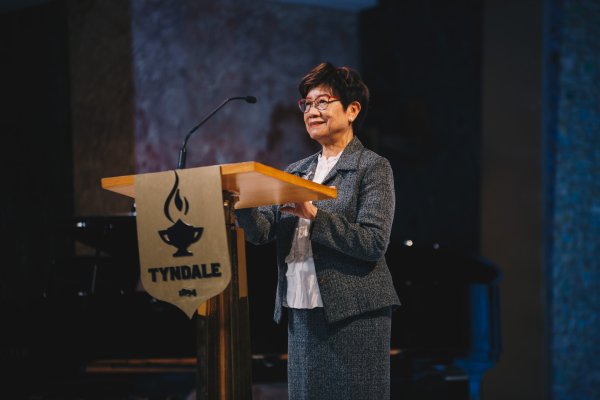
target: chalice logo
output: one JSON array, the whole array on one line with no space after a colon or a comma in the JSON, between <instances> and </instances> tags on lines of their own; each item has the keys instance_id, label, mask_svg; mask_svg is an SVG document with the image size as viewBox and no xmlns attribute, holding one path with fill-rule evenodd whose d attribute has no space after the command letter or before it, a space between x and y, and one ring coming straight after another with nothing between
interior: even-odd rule
<instances>
[{"instance_id":1,"label":"chalice logo","mask_svg":"<svg viewBox=\"0 0 600 400\"><path fill-rule=\"evenodd\" d=\"M179 215L183 216L187 215L189 208L189 203L187 198L181 196L179 186L179 176L175 170L175 183L165 202L164 209L165 216L173 223L169 228L158 231L160 238L167 244L176 248L177 250L172 257L182 257L194 255L188 249L189 246L199 241L203 232L203 227L195 227L186 223L179 217L175 222L171 214L171 209L173 205L178 211Z\"/></svg>"}]
</instances>

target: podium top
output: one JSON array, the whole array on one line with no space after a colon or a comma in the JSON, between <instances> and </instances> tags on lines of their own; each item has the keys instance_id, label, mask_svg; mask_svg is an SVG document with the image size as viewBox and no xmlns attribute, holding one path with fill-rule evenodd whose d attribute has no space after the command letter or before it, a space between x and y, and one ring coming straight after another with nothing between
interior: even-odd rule
<instances>
[{"instance_id":1,"label":"podium top","mask_svg":"<svg viewBox=\"0 0 600 400\"><path fill-rule=\"evenodd\" d=\"M224 164L220 165L223 189L239 195L239 199L235 204L236 209L297 202L332 199L337 197L337 192L335 188L319 184L279 170L257 162L243 162L231 164ZM102 178L102 188L131 197L135 198L135 175Z\"/></svg>"}]
</instances>

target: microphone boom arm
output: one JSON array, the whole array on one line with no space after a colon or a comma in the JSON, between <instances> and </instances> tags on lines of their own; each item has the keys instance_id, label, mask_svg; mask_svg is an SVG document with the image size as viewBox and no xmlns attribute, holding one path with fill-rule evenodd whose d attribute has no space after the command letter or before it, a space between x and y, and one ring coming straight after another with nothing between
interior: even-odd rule
<instances>
[{"instance_id":1,"label":"microphone boom arm","mask_svg":"<svg viewBox=\"0 0 600 400\"><path fill-rule=\"evenodd\" d=\"M245 100L246 102L251 104L256 103L257 99L253 96L239 96L237 97L232 97L227 99L206 116L203 120L191 129L186 136L182 144L182 146L179 152L179 156L177 165L177 169L185 169L187 150L187 143L192 134L200 127L206 122L218 111L229 102L233 100Z\"/></svg>"}]
</instances>

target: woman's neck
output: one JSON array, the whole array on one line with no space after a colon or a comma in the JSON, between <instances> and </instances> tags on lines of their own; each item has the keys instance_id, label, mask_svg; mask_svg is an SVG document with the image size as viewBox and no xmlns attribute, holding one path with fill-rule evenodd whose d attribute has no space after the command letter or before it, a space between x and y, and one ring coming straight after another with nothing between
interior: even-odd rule
<instances>
[{"instance_id":1,"label":"woman's neck","mask_svg":"<svg viewBox=\"0 0 600 400\"><path fill-rule=\"evenodd\" d=\"M341 153L345 148L353 139L353 133L351 132L347 135L345 135L337 140L330 142L326 143L322 143L322 155L326 158L334 157Z\"/></svg>"}]
</instances>

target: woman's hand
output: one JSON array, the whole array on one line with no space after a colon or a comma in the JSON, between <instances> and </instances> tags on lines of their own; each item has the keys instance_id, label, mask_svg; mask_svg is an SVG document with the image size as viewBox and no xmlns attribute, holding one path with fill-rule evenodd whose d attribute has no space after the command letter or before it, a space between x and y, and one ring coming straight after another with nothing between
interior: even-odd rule
<instances>
[{"instance_id":1,"label":"woman's hand","mask_svg":"<svg viewBox=\"0 0 600 400\"><path fill-rule=\"evenodd\" d=\"M292 206L282 206L280 209L281 212L283 212L294 215L298 217L310 220L314 220L316 216L317 212L317 208L310 202L302 202L300 203L296 203Z\"/></svg>"}]
</instances>

